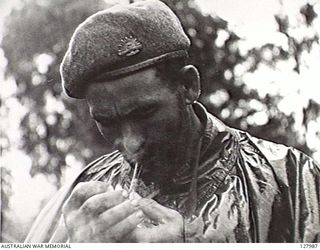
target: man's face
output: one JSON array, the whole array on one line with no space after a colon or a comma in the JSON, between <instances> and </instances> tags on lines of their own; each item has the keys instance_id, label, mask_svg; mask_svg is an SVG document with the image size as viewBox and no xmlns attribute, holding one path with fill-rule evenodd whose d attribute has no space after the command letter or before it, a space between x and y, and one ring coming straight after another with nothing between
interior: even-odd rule
<instances>
[{"instance_id":1,"label":"man's face","mask_svg":"<svg viewBox=\"0 0 320 250\"><path fill-rule=\"evenodd\" d=\"M101 83L95 83L90 85L87 92L87 98L91 114L103 136L113 147L121 152L126 159L133 164L137 162L142 168L142 175L153 179L155 176L159 180L170 177L170 170L176 167L180 164L177 160L187 145L185 145L187 117L187 109L183 97L179 91L179 87L175 90L169 89L160 77L156 75L156 71L153 67L143 70L122 78Z\"/></svg>"}]
</instances>

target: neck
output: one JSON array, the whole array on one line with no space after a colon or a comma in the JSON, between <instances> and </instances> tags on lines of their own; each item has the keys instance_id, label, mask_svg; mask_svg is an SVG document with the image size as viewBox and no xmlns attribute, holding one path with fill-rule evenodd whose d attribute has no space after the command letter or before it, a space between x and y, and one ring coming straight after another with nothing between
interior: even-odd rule
<instances>
[{"instance_id":1,"label":"neck","mask_svg":"<svg viewBox=\"0 0 320 250\"><path fill-rule=\"evenodd\" d=\"M199 143L201 143L201 138L203 133L204 127L199 118L196 114L191 104L187 108L185 123L184 122L183 127L181 130L179 141L177 149L177 155L174 168L173 166L174 171L170 173L170 177L161 185L161 189L163 189L165 193L166 190L171 191L176 184L178 180L186 176L191 176L193 171L196 167L196 159L198 156L197 152L199 147Z\"/></svg>"},{"instance_id":2,"label":"neck","mask_svg":"<svg viewBox=\"0 0 320 250\"><path fill-rule=\"evenodd\" d=\"M188 106L189 110L189 118L190 116L188 130L188 136L185 136L188 141L187 145L189 146L186 149L188 154L187 155L183 154L186 159L186 163L190 160L195 153L197 149L201 139L204 127L201 123L199 118L196 114L192 106Z\"/></svg>"}]
</instances>

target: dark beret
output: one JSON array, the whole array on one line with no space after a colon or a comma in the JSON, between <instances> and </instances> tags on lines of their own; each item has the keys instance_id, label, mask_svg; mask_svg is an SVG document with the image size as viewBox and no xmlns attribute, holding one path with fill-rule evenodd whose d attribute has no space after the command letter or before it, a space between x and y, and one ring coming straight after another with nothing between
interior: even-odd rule
<instances>
[{"instance_id":1,"label":"dark beret","mask_svg":"<svg viewBox=\"0 0 320 250\"><path fill-rule=\"evenodd\" d=\"M190 41L183 30L180 22L175 14L162 2L155 0L147 0L125 5L117 5L113 7L99 12L91 16L77 27L72 37L68 48L60 67L63 88L67 95L71 97L80 99L85 98L85 89L87 85L93 82L120 77L125 74L130 73L171 58L187 57L190 45Z\"/></svg>"}]
</instances>

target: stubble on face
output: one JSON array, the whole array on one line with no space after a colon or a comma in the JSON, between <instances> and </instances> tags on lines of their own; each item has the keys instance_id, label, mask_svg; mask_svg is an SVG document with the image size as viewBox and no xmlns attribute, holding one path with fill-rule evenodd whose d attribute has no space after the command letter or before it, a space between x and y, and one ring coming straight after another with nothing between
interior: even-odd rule
<instances>
[{"instance_id":1,"label":"stubble on face","mask_svg":"<svg viewBox=\"0 0 320 250\"><path fill-rule=\"evenodd\" d=\"M177 172L184 168L187 161L186 154L189 144L190 118L183 95L179 90L176 94L177 103L176 124L166 124L169 126L163 130L168 132L161 135L161 141L157 141L148 147L148 152L146 152L145 156L139 163L142 167L141 178L147 182L158 182L160 186L171 185L172 180L176 177Z\"/></svg>"},{"instance_id":2,"label":"stubble on face","mask_svg":"<svg viewBox=\"0 0 320 250\"><path fill-rule=\"evenodd\" d=\"M171 181L179 169L184 167L186 159L185 153L188 146L188 141L190 129L190 115L181 89L178 88L174 90L167 87L162 79L155 75L155 71L150 69L138 73L125 79L117 80L96 85L96 87L90 87L89 102L93 114L102 114L107 116L121 114L123 110L122 107L132 108L128 103L135 103L137 99L147 100L152 100L159 104L161 108L150 118L141 120L130 117L118 117L119 124L111 126L112 129L108 128L104 129L102 123L98 127L107 140L111 132L112 140L122 136L120 131L118 131L125 119L130 119L132 127L137 127L140 134L145 140L143 148L138 155L132 155L121 147L117 148L123 155L128 162L133 166L138 163L142 169L141 174L141 178L147 182L157 182L165 185Z\"/></svg>"}]
</instances>

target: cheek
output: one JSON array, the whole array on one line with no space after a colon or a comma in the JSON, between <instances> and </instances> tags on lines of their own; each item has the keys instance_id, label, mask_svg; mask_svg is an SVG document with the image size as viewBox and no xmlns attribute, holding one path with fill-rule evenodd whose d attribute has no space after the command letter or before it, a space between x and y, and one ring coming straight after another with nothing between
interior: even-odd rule
<instances>
[{"instance_id":1,"label":"cheek","mask_svg":"<svg viewBox=\"0 0 320 250\"><path fill-rule=\"evenodd\" d=\"M172 144L174 144L179 132L180 124L179 113L172 110L168 112L168 109L164 114L160 114L157 118L157 119L153 121L153 123L149 125L146 129L151 138L158 141L159 143L164 142ZM162 145L160 146L164 146L166 145Z\"/></svg>"},{"instance_id":2,"label":"cheek","mask_svg":"<svg viewBox=\"0 0 320 250\"><path fill-rule=\"evenodd\" d=\"M131 126L129 126L129 130L124 128L123 124L117 124L107 127L100 124L97 124L99 130L102 135L106 141L108 145L114 149L123 150L123 144L125 139L129 139L130 136L133 139L139 140L142 144L146 144L147 147L155 142L160 141L154 137L159 135L162 133L156 125L149 122L144 122L140 121L138 122L131 123Z\"/></svg>"},{"instance_id":3,"label":"cheek","mask_svg":"<svg viewBox=\"0 0 320 250\"><path fill-rule=\"evenodd\" d=\"M153 117L149 119L137 121L134 122L134 126L132 128L133 135L138 136L144 140L147 151L148 151L148 147L151 148L171 148L178 143L178 139L180 136L182 125L181 113L179 109L169 106L171 107L165 107ZM111 147L114 147L116 142L122 139L121 125L117 124L110 126L106 127L101 124L97 123L97 126L100 132Z\"/></svg>"}]
</instances>

